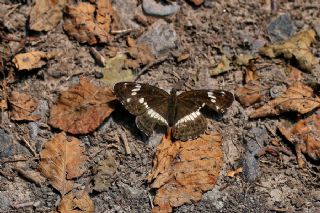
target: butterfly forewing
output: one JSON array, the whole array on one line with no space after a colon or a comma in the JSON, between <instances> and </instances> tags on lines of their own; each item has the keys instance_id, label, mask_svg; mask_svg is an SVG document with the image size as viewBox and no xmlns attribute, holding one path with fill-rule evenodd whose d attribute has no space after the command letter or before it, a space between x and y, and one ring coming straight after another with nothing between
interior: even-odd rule
<instances>
[{"instance_id":1,"label":"butterfly forewing","mask_svg":"<svg viewBox=\"0 0 320 213\"><path fill-rule=\"evenodd\" d=\"M118 98L129 112L137 116L136 121L138 128L148 135L150 135L150 128L154 128L155 124L164 125L168 125L168 108L169 94L163 90L151 85L139 83L127 82L121 82L114 85L114 92Z\"/></svg>"}]
</instances>

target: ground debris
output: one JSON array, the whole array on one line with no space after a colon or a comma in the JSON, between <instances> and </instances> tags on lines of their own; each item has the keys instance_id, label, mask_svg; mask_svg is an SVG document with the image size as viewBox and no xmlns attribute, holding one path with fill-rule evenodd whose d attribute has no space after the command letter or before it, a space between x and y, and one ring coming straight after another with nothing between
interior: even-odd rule
<instances>
[{"instance_id":1,"label":"ground debris","mask_svg":"<svg viewBox=\"0 0 320 213\"><path fill-rule=\"evenodd\" d=\"M298 65L301 69L306 71L310 73L313 67L318 63L318 59L313 55L310 49L310 45L315 41L316 32L310 28L309 30L303 31L296 34L286 41L281 42L265 46L260 49L260 53L269 57L274 58L283 55L284 58L289 60L294 59L297 61Z\"/></svg>"},{"instance_id":2,"label":"ground debris","mask_svg":"<svg viewBox=\"0 0 320 213\"><path fill-rule=\"evenodd\" d=\"M46 62L42 59L50 59L52 58L57 54L53 52L51 53L47 53L40 51L34 51L32 52L18 54L14 57L13 61L15 65L18 70L30 70L38 68L40 68L46 64Z\"/></svg>"},{"instance_id":3,"label":"ground debris","mask_svg":"<svg viewBox=\"0 0 320 213\"><path fill-rule=\"evenodd\" d=\"M67 195L63 196L61 201L58 207L58 212L56 213L93 213L95 210L94 202L93 201L90 197L87 192L83 191L80 191L75 194L74 193L70 193Z\"/></svg>"},{"instance_id":4,"label":"ground debris","mask_svg":"<svg viewBox=\"0 0 320 213\"><path fill-rule=\"evenodd\" d=\"M83 154L84 150L85 149L81 146L81 142L77 139L73 137L67 137L63 132L58 134L46 143L43 149L40 153L40 160L39 169L42 174L48 179L53 187L59 191L62 196L73 189L73 178L80 177L85 170L84 164L88 158Z\"/></svg>"},{"instance_id":5,"label":"ground debris","mask_svg":"<svg viewBox=\"0 0 320 213\"><path fill-rule=\"evenodd\" d=\"M34 121L41 119L41 116L39 115L34 114L38 106L38 101L34 99L29 95L25 93L22 93L14 91L10 94L9 98L9 102L12 108L11 113L10 111L10 116L12 120L23 121L21 120Z\"/></svg>"},{"instance_id":6,"label":"ground debris","mask_svg":"<svg viewBox=\"0 0 320 213\"><path fill-rule=\"evenodd\" d=\"M305 163L302 153L308 156L314 160L320 160L320 114L315 114L305 119L303 119L294 124L290 124L289 122L283 121L278 127L280 131L285 137L288 141L292 143L295 147L299 167L304 167Z\"/></svg>"},{"instance_id":7,"label":"ground debris","mask_svg":"<svg viewBox=\"0 0 320 213\"><path fill-rule=\"evenodd\" d=\"M97 166L93 169L93 173L95 173L94 180L94 190L100 192L107 191L111 184L114 178L113 177L115 174L117 170L117 164L115 158L110 155L108 155L105 159L99 162Z\"/></svg>"},{"instance_id":8,"label":"ground debris","mask_svg":"<svg viewBox=\"0 0 320 213\"><path fill-rule=\"evenodd\" d=\"M58 25L58 24L61 20L63 15L63 9L67 2L67 0L48 1L46 0L36 0L34 5L31 11L30 16L29 25L31 30L40 31L47 31L51 30Z\"/></svg>"},{"instance_id":9,"label":"ground debris","mask_svg":"<svg viewBox=\"0 0 320 213\"><path fill-rule=\"evenodd\" d=\"M78 42L83 43L87 43L91 45L99 43L108 43L111 38L110 32L112 27L113 21L117 19L115 11L113 9L109 0L97 0L95 5L85 2L80 2L76 5L67 5L66 10L67 15L64 21L64 28L69 35L75 38Z\"/></svg>"},{"instance_id":10,"label":"ground debris","mask_svg":"<svg viewBox=\"0 0 320 213\"><path fill-rule=\"evenodd\" d=\"M289 111L297 112L301 114L304 114L320 106L320 97L314 95L313 90L309 87L301 83L297 82L291 86L281 95L267 103L263 106L259 108L252 112L249 116L250 118L254 118L279 115L284 112L291 112Z\"/></svg>"},{"instance_id":11,"label":"ground debris","mask_svg":"<svg viewBox=\"0 0 320 213\"><path fill-rule=\"evenodd\" d=\"M240 103L244 106L246 106L246 107L251 105L262 100L267 94L270 88L269 86L265 85L261 85L261 83L257 81L251 81L242 87L239 87L236 91L236 96Z\"/></svg>"},{"instance_id":12,"label":"ground debris","mask_svg":"<svg viewBox=\"0 0 320 213\"><path fill-rule=\"evenodd\" d=\"M211 76L215 76L228 71L232 70L231 63L232 62L228 59L226 55L223 55L221 59L221 60L212 71L211 74Z\"/></svg>"},{"instance_id":13,"label":"ground debris","mask_svg":"<svg viewBox=\"0 0 320 213\"><path fill-rule=\"evenodd\" d=\"M63 130L70 133L75 134L86 134L95 130L103 121L106 118L110 115L113 110L109 102L115 99L115 98L110 87L98 87L85 78L81 78L79 83L68 90L61 92L58 102L52 106L50 113L49 124L55 127Z\"/></svg>"},{"instance_id":14,"label":"ground debris","mask_svg":"<svg viewBox=\"0 0 320 213\"><path fill-rule=\"evenodd\" d=\"M151 187L158 189L154 201L155 206L152 211L155 212L171 212L173 207L177 207L190 202L200 200L203 192L212 189L217 180L223 160L223 153L221 147L221 135L218 133L213 133L209 135L203 135L199 138L195 140L186 142L177 141L173 143L169 137L163 137L162 142L158 147L156 152L156 156L154 160L154 166L152 171L147 178L148 182L152 182Z\"/></svg>"}]
</instances>

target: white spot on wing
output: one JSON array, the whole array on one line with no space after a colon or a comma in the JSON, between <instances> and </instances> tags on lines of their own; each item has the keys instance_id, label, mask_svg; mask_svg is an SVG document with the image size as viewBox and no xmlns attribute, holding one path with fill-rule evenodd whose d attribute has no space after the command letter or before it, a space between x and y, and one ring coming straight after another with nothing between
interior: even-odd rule
<instances>
[{"instance_id":1,"label":"white spot on wing","mask_svg":"<svg viewBox=\"0 0 320 213\"><path fill-rule=\"evenodd\" d=\"M166 124L167 125L168 125L167 121L158 113L156 112L152 109L148 109L147 113L151 116L150 117L154 118Z\"/></svg>"},{"instance_id":2,"label":"white spot on wing","mask_svg":"<svg viewBox=\"0 0 320 213\"><path fill-rule=\"evenodd\" d=\"M132 89L132 92L136 92L140 90L140 88L136 88Z\"/></svg>"},{"instance_id":3,"label":"white spot on wing","mask_svg":"<svg viewBox=\"0 0 320 213\"><path fill-rule=\"evenodd\" d=\"M132 92L131 95L134 96L138 93L136 92Z\"/></svg>"},{"instance_id":4,"label":"white spot on wing","mask_svg":"<svg viewBox=\"0 0 320 213\"><path fill-rule=\"evenodd\" d=\"M131 100L131 98L127 98L126 101L127 102L129 103Z\"/></svg>"},{"instance_id":5,"label":"white spot on wing","mask_svg":"<svg viewBox=\"0 0 320 213\"><path fill-rule=\"evenodd\" d=\"M140 98L138 101L140 102L138 103L142 103L140 104L144 103L144 98Z\"/></svg>"},{"instance_id":6,"label":"white spot on wing","mask_svg":"<svg viewBox=\"0 0 320 213\"><path fill-rule=\"evenodd\" d=\"M211 99L211 102L216 103L216 100L215 99Z\"/></svg>"}]
</instances>

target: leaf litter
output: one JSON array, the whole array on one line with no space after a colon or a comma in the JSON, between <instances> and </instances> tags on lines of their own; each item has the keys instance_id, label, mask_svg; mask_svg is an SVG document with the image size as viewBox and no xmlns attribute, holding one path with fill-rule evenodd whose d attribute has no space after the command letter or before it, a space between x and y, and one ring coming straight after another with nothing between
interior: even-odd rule
<instances>
[{"instance_id":1,"label":"leaf litter","mask_svg":"<svg viewBox=\"0 0 320 213\"><path fill-rule=\"evenodd\" d=\"M80 141L76 138L72 137L67 137L63 132L56 135L50 140L45 143L44 147L40 153L40 158L39 169L42 174L49 180L51 184L55 189L59 191L62 196L64 195L73 189L73 179L79 177L84 173L86 169L84 165L88 158L84 154L85 150Z\"/></svg>"},{"instance_id":2,"label":"leaf litter","mask_svg":"<svg viewBox=\"0 0 320 213\"><path fill-rule=\"evenodd\" d=\"M114 110L111 101L115 100L115 97L112 92L112 89L108 87L100 87L96 86L89 80L85 78L81 78L79 84L72 87L66 91L62 91L58 100L51 108L50 113L49 124L55 127L70 133L75 134L86 134L91 132L95 130L112 112Z\"/></svg>"},{"instance_id":3,"label":"leaf litter","mask_svg":"<svg viewBox=\"0 0 320 213\"><path fill-rule=\"evenodd\" d=\"M153 163L154 163L153 169L147 178L148 182L151 183L151 187L157 189L156 195L154 199L155 206L152 210L152 212L172 212L172 208L180 206L186 203L190 203L193 201L199 201L201 198L203 193L213 188L218 178L223 161L223 152L221 147L222 139L221 135L218 132L207 135L203 135L198 139L186 142L178 141L173 142L170 137L164 136L160 145L158 146Z\"/></svg>"},{"instance_id":4,"label":"leaf litter","mask_svg":"<svg viewBox=\"0 0 320 213\"><path fill-rule=\"evenodd\" d=\"M264 105L250 113L249 118L257 118L262 117L279 115L285 112L297 112L301 114L307 113L316 108L320 106L320 97L316 96L311 88L299 82L297 82L291 86L281 95L275 99L270 101Z\"/></svg>"},{"instance_id":5,"label":"leaf litter","mask_svg":"<svg viewBox=\"0 0 320 213\"><path fill-rule=\"evenodd\" d=\"M92 199L90 197L87 192L83 191L80 191L75 194L74 193L70 193L67 195L63 196L63 197L58 207L58 212L61 213L93 213L95 210L94 203Z\"/></svg>"},{"instance_id":6,"label":"leaf litter","mask_svg":"<svg viewBox=\"0 0 320 213\"><path fill-rule=\"evenodd\" d=\"M284 135L286 139L294 145L297 157L299 167L305 167L305 161L302 155L302 153L314 160L320 160L320 115L318 110L318 114L314 114L293 124L287 121L283 121L278 127L282 135Z\"/></svg>"},{"instance_id":7,"label":"leaf litter","mask_svg":"<svg viewBox=\"0 0 320 213\"><path fill-rule=\"evenodd\" d=\"M44 60L45 59L50 59L52 58L57 54L53 52L47 53L40 51L33 51L31 52L18 54L14 57L13 61L15 65L18 70L30 70L43 67L46 63Z\"/></svg>"}]
</instances>

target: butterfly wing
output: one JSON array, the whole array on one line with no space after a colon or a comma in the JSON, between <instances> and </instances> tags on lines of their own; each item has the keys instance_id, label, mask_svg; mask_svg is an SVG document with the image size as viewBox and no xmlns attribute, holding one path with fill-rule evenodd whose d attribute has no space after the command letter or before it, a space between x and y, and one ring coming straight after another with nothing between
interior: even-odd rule
<instances>
[{"instance_id":1,"label":"butterfly wing","mask_svg":"<svg viewBox=\"0 0 320 213\"><path fill-rule=\"evenodd\" d=\"M136 121L137 127L147 135L151 135L156 124L163 125L168 125L168 104L169 94L163 90L156 87L148 84L128 82L121 82L114 85L114 92L117 97L122 103L127 110L132 114L137 116Z\"/></svg>"},{"instance_id":2,"label":"butterfly wing","mask_svg":"<svg viewBox=\"0 0 320 213\"><path fill-rule=\"evenodd\" d=\"M194 90L181 93L177 98L177 102L175 118L175 123L172 130L174 138L182 140L186 140L195 138L205 131L207 127L206 121L204 117L200 112L200 109L206 105L210 108L218 112L224 112L232 103L234 99L233 94L229 92L221 90Z\"/></svg>"}]
</instances>

